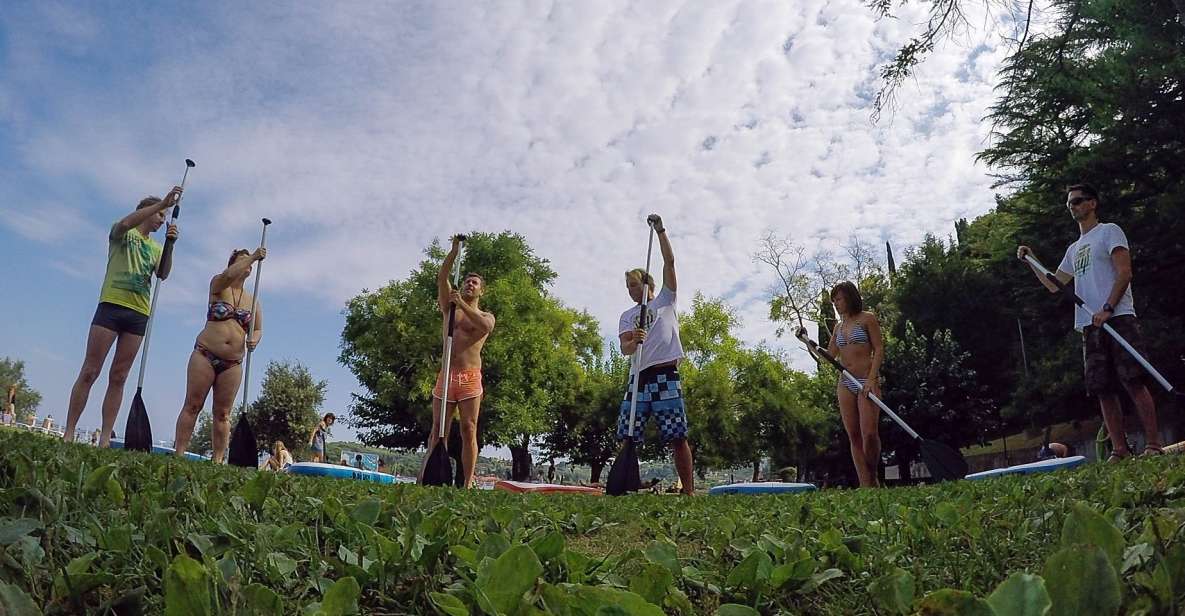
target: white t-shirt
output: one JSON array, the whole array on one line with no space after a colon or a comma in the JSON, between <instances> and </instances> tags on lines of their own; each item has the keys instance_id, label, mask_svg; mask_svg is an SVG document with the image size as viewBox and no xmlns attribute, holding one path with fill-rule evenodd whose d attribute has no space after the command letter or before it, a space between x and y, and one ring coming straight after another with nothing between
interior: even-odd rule
<instances>
[{"instance_id":1,"label":"white t-shirt","mask_svg":"<svg viewBox=\"0 0 1185 616\"><path fill-rule=\"evenodd\" d=\"M1072 275L1076 294L1084 300L1086 308L1091 312L1101 310L1108 299L1116 279L1116 272L1110 254L1117 248L1128 248L1127 238L1119 226L1112 223L1100 223L1069 246L1057 270ZM1135 314L1130 283L1119 302L1115 306L1114 316ZM1091 322L1091 315L1076 306L1074 310L1074 327L1080 331Z\"/></svg>"},{"instance_id":2,"label":"white t-shirt","mask_svg":"<svg viewBox=\"0 0 1185 616\"><path fill-rule=\"evenodd\" d=\"M676 313L676 293L668 289L664 286L659 293L647 306L647 322L644 328L647 332L647 338L635 353L639 371L652 366L680 359L684 356L679 335L679 326ZM636 305L622 313L619 322L619 335L639 328L640 305Z\"/></svg>"}]
</instances>

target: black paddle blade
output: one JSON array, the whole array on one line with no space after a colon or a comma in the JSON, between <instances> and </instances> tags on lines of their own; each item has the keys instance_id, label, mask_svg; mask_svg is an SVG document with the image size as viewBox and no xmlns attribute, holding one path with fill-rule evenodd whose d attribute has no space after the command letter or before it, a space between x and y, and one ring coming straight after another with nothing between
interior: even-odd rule
<instances>
[{"instance_id":1,"label":"black paddle blade","mask_svg":"<svg viewBox=\"0 0 1185 616\"><path fill-rule=\"evenodd\" d=\"M919 444L921 457L932 477L941 481L964 479L968 472L968 465L962 455L957 451L940 442L929 440L921 440Z\"/></svg>"},{"instance_id":2,"label":"black paddle blade","mask_svg":"<svg viewBox=\"0 0 1185 616\"><path fill-rule=\"evenodd\" d=\"M125 427L124 449L135 451L152 452L152 436L150 423L142 397L140 388L137 389Z\"/></svg>"},{"instance_id":3,"label":"black paddle blade","mask_svg":"<svg viewBox=\"0 0 1185 616\"><path fill-rule=\"evenodd\" d=\"M430 454L424 469L421 485L430 486L447 486L452 484L454 479L451 459L443 442L439 441Z\"/></svg>"},{"instance_id":4,"label":"black paddle blade","mask_svg":"<svg viewBox=\"0 0 1185 616\"><path fill-rule=\"evenodd\" d=\"M637 455L635 443L632 438L627 438L619 454L610 469L606 485L606 494L613 496L623 495L629 492L637 492L641 486L639 461Z\"/></svg>"},{"instance_id":5,"label":"black paddle blade","mask_svg":"<svg viewBox=\"0 0 1185 616\"><path fill-rule=\"evenodd\" d=\"M235 466L254 468L258 466L258 451L256 439L249 420L245 413L241 413L233 431L229 445L228 464Z\"/></svg>"}]
</instances>

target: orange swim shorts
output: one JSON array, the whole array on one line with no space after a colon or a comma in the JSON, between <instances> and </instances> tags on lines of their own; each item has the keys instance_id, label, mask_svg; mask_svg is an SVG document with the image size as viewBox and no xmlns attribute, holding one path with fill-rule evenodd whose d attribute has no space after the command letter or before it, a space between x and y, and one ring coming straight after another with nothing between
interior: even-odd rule
<instances>
[{"instance_id":1,"label":"orange swim shorts","mask_svg":"<svg viewBox=\"0 0 1185 616\"><path fill-rule=\"evenodd\" d=\"M452 371L448 389L448 402L458 402L478 397L483 394L482 375L480 368L469 369ZM443 399L442 371L438 376L433 393L433 397Z\"/></svg>"}]
</instances>

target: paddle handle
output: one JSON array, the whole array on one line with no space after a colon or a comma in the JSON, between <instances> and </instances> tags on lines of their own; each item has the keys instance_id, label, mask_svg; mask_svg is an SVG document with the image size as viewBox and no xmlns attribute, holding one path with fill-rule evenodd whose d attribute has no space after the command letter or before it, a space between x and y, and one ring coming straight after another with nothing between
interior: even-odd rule
<instances>
[{"instance_id":1,"label":"paddle handle","mask_svg":"<svg viewBox=\"0 0 1185 616\"><path fill-rule=\"evenodd\" d=\"M249 343L253 336L257 318L256 314L262 267L262 260L256 264L255 277L252 296L252 312L244 344L246 352L246 356L244 364L243 379L242 412L246 412L250 380L250 371L253 352ZM260 245L261 249L266 246L266 235L270 220L264 218Z\"/></svg>"},{"instance_id":2,"label":"paddle handle","mask_svg":"<svg viewBox=\"0 0 1185 616\"><path fill-rule=\"evenodd\" d=\"M438 438L444 440L446 433L447 410L448 404L448 391L451 378L451 357L455 322L456 306L455 302L450 302L449 315L447 326L447 331L444 349L442 380L442 392L441 407L439 419ZM460 264L456 262L453 265L453 288L456 289L460 284ZM457 262L461 261L464 241L468 238L464 235L458 234L459 244L458 257Z\"/></svg>"},{"instance_id":3,"label":"paddle handle","mask_svg":"<svg viewBox=\"0 0 1185 616\"><path fill-rule=\"evenodd\" d=\"M628 429L628 437L632 439L635 429L637 398L641 390L640 379L640 353L643 342L639 342L636 346L631 362L632 372L633 372L630 411ZM642 279L641 307L639 313L639 327L645 330L648 305L648 299L649 287L648 283L654 236L655 232L653 225L648 222L649 234L645 272Z\"/></svg>"},{"instance_id":4,"label":"paddle handle","mask_svg":"<svg viewBox=\"0 0 1185 616\"><path fill-rule=\"evenodd\" d=\"M1110 335L1169 393L1177 394L1173 385L1154 367L1124 338L1108 323L1104 322L1101 328ZM1024 258L1028 263L1074 302L1077 307L1093 317L1094 312L1091 308L1086 306L1084 300L1042 264L1032 254L1026 254Z\"/></svg>"},{"instance_id":5,"label":"paddle handle","mask_svg":"<svg viewBox=\"0 0 1185 616\"><path fill-rule=\"evenodd\" d=\"M823 358L840 372L842 376L858 387L863 387L857 378L844 368L841 363L828 352L820 347L806 336L805 328L800 328L796 334L797 338L805 344L812 355ZM894 412L875 394L869 393L868 397L875 404L915 440L921 440L919 434L915 431Z\"/></svg>"},{"instance_id":6,"label":"paddle handle","mask_svg":"<svg viewBox=\"0 0 1185 616\"><path fill-rule=\"evenodd\" d=\"M156 308L161 280L158 276L155 280L151 299L149 317L146 326L141 352L140 365L138 374L137 385L138 390L142 388L145 376L148 351L154 318L156 314Z\"/></svg>"}]
</instances>

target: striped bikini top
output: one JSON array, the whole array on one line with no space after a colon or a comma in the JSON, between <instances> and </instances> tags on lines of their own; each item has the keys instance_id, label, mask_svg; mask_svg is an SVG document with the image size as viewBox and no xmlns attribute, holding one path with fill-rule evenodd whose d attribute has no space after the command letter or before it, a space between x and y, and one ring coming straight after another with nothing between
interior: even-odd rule
<instances>
[{"instance_id":1,"label":"striped bikini top","mask_svg":"<svg viewBox=\"0 0 1185 616\"><path fill-rule=\"evenodd\" d=\"M836 329L836 341L838 346L842 347L851 344L869 344L869 337L866 329L861 323L856 323L852 328L850 336L845 336L842 325Z\"/></svg>"}]
</instances>

